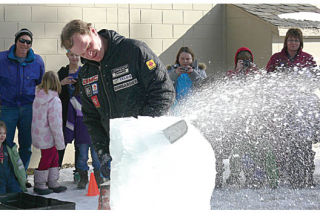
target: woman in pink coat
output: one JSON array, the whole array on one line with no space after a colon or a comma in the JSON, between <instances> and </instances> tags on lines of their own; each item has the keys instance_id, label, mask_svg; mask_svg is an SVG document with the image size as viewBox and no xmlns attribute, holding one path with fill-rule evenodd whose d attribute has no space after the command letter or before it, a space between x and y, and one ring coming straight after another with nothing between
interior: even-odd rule
<instances>
[{"instance_id":1,"label":"woman in pink coat","mask_svg":"<svg viewBox=\"0 0 320 222\"><path fill-rule=\"evenodd\" d=\"M49 71L44 74L41 84L37 88L33 104L32 133L32 142L35 147L41 150L41 157L38 168L34 172L34 192L41 195L45 195L54 192L61 192L66 190L67 188L58 184L59 172L59 162L58 150L66 149L65 148L64 138L62 128L62 106L58 94L61 90L61 85L59 80L57 74L52 71Z\"/></svg>"},{"instance_id":2,"label":"woman in pink coat","mask_svg":"<svg viewBox=\"0 0 320 222\"><path fill-rule=\"evenodd\" d=\"M267 72L272 72L280 69L281 72L283 68L300 67L298 68L312 67L316 67L316 63L311 55L307 53L302 51L303 45L303 35L300 29L292 28L287 31L285 38L284 45L282 51L272 55L266 67Z\"/></svg>"}]
</instances>

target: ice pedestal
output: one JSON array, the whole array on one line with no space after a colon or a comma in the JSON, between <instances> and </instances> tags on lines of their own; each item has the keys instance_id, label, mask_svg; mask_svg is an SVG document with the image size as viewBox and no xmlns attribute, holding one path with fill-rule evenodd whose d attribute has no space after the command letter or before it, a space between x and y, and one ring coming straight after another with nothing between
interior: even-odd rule
<instances>
[{"instance_id":1,"label":"ice pedestal","mask_svg":"<svg viewBox=\"0 0 320 222\"><path fill-rule=\"evenodd\" d=\"M163 135L162 130L181 119L174 117L159 117L155 118L147 117L139 117L138 119L134 118L124 118L111 120L110 133L110 152L113 159L111 166L111 189L110 202L112 210L206 210L210 209L210 199L214 187L215 175L215 164L214 153L211 146L198 130L188 123L188 133L183 137L171 145Z\"/></svg>"}]
</instances>

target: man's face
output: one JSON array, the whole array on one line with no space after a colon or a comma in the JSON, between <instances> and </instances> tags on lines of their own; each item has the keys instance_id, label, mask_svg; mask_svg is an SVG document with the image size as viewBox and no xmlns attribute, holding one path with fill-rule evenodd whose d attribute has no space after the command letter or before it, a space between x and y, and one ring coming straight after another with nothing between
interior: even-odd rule
<instances>
[{"instance_id":1,"label":"man's face","mask_svg":"<svg viewBox=\"0 0 320 222\"><path fill-rule=\"evenodd\" d=\"M17 55L26 54L28 53L28 51L31 47L32 46L31 39L28 35L23 35L20 37L19 38L16 43L16 53ZM28 44L29 43L31 44Z\"/></svg>"},{"instance_id":2,"label":"man's face","mask_svg":"<svg viewBox=\"0 0 320 222\"><path fill-rule=\"evenodd\" d=\"M69 50L73 53L82 57L86 59L95 61L99 62L103 59L104 55L104 51L105 51L100 38L98 34L95 29L91 28L90 30L90 34L84 34L82 35L78 33L75 33L72 37L73 47Z\"/></svg>"}]
</instances>

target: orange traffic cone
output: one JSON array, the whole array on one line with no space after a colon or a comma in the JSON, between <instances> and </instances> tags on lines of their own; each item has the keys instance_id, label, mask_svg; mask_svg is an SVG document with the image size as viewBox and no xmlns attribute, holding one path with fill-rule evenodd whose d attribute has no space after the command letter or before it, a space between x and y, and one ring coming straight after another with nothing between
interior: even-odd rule
<instances>
[{"instance_id":1,"label":"orange traffic cone","mask_svg":"<svg viewBox=\"0 0 320 222\"><path fill-rule=\"evenodd\" d=\"M94 173L92 172L91 171L90 178L88 189L88 194L87 192L86 196L96 196L100 194L99 191L97 183L95 179Z\"/></svg>"}]
</instances>

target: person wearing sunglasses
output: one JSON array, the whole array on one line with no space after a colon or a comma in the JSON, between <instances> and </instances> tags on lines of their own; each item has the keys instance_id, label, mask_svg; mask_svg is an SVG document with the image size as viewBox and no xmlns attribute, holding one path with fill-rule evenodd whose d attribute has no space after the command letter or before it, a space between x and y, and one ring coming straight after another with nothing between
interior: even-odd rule
<instances>
[{"instance_id":1,"label":"person wearing sunglasses","mask_svg":"<svg viewBox=\"0 0 320 222\"><path fill-rule=\"evenodd\" d=\"M303 68L310 67L316 67L316 63L311 55L303 51L302 52L303 46L303 35L300 29L296 28L292 28L287 31L284 42L283 49L279 52L272 55L266 67L267 72L279 71L283 71L286 69L294 67Z\"/></svg>"},{"instance_id":2,"label":"person wearing sunglasses","mask_svg":"<svg viewBox=\"0 0 320 222\"><path fill-rule=\"evenodd\" d=\"M44 62L40 55L35 54L31 47L33 42L33 35L31 31L25 28L23 28L15 34L14 44L7 50L0 52L0 120L4 121L7 127L7 144L11 147L13 147L16 128L18 129L19 154L26 170L28 169L31 156L31 133L32 111L32 105L35 95L35 91L36 85L40 84L45 70ZM31 183L26 183L27 187L31 187Z\"/></svg>"}]
</instances>

